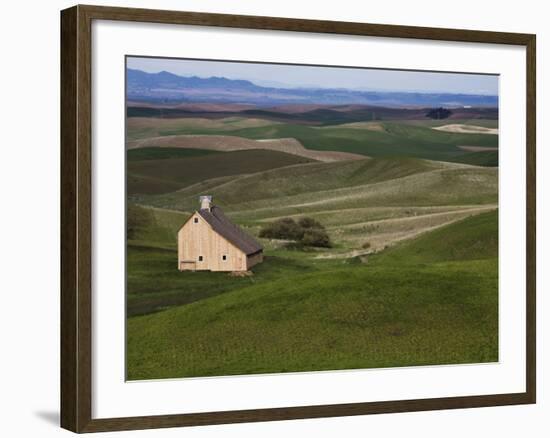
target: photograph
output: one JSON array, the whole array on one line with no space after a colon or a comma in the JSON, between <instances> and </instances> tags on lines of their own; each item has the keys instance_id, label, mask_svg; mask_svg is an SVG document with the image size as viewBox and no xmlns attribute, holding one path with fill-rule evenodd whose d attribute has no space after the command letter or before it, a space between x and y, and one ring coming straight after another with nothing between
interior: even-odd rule
<instances>
[{"instance_id":1,"label":"photograph","mask_svg":"<svg viewBox=\"0 0 550 438\"><path fill-rule=\"evenodd\" d=\"M350 66L269 63L232 60L125 56L125 114L126 214L126 380L143 380L494 363L499 361L499 75L474 72L404 70Z\"/></svg>"}]
</instances>

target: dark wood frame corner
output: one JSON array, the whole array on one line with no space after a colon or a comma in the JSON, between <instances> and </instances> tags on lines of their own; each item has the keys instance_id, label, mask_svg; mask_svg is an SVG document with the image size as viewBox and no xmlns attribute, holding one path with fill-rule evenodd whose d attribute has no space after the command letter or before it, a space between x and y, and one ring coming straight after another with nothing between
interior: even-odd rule
<instances>
[{"instance_id":1,"label":"dark wood frame corner","mask_svg":"<svg viewBox=\"0 0 550 438\"><path fill-rule=\"evenodd\" d=\"M61 427L76 432L90 432L293 419L492 406L536 403L536 352L535 231L536 209L535 198L536 76L536 35L524 34L325 21L264 17L88 6L79 6L61 11ZM91 24L93 20L112 20L306 32L501 44L525 46L527 54L526 70L527 74L527 210L527 250L526 392L505 394L392 401L250 410L120 418L92 419L92 394L91 221Z\"/></svg>"}]
</instances>

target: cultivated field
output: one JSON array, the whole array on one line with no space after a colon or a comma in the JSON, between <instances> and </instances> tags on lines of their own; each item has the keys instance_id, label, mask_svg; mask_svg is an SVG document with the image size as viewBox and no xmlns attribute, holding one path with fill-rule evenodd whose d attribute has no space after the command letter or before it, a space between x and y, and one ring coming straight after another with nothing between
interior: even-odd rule
<instances>
[{"instance_id":1,"label":"cultivated field","mask_svg":"<svg viewBox=\"0 0 550 438\"><path fill-rule=\"evenodd\" d=\"M493 362L498 360L498 134L498 120L482 117L492 114L485 109L464 110L463 119L428 120L392 109L366 109L362 107L284 106L261 110L248 107L200 106L192 113L188 107L141 107L135 103L130 108L127 129L128 220L135 224L127 245L127 368L129 380L139 379L438 364ZM198 196L209 193L230 218L259 239L264 247L265 261L253 268L253 275L241 278L222 273L177 271L176 231L198 206ZM258 238L260 228L278 219L312 217L325 227L332 243L331 248L304 248L289 241Z\"/></svg>"},{"instance_id":2,"label":"cultivated field","mask_svg":"<svg viewBox=\"0 0 550 438\"><path fill-rule=\"evenodd\" d=\"M127 148L152 147L178 147L219 150L272 149L324 161L345 160L362 156L403 156L455 162L461 162L482 165L460 147L464 145L498 149L498 135L489 135L483 133L448 132L431 128L440 126L435 121L415 120L364 121L328 125L328 120L322 119L314 126L300 123L308 120L309 113L290 114L294 120L283 122L264 119L260 123L256 115L251 120L236 116L222 118L155 118L133 117L129 118L127 136ZM485 125L495 126L495 121L481 119L479 127L484 130ZM331 152L327 155L315 155L314 151ZM349 112L333 111L328 115L339 114L349 114ZM208 113L208 117L214 117L219 113ZM498 151L492 151L492 156L497 157ZM160 120L159 125L154 125L156 119ZM474 126L470 120L467 126ZM283 116L288 113L276 113Z\"/></svg>"},{"instance_id":3,"label":"cultivated field","mask_svg":"<svg viewBox=\"0 0 550 438\"><path fill-rule=\"evenodd\" d=\"M318 161L328 162L348 160L365 158L364 155L346 152L336 151L319 151L306 149L300 142L293 138L260 139L256 140L233 136L209 135L171 135L135 140L127 144L128 149L156 147L164 147L205 150L222 151L226 152L244 150L267 150L281 152Z\"/></svg>"}]
</instances>

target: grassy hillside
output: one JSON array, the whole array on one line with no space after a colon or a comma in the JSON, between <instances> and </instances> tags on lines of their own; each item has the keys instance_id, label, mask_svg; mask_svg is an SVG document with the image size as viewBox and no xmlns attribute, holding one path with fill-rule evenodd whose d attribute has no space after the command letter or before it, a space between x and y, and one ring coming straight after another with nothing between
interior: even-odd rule
<instances>
[{"instance_id":1,"label":"grassy hillside","mask_svg":"<svg viewBox=\"0 0 550 438\"><path fill-rule=\"evenodd\" d=\"M141 117L132 117L127 119L128 140L133 140L151 137L161 136L167 131L176 129L177 130L185 129L185 133L200 133L208 130L222 132L250 127L263 126L269 126L278 123L269 120L240 117L229 117L218 119L192 117L184 118L163 118Z\"/></svg>"},{"instance_id":2,"label":"grassy hillside","mask_svg":"<svg viewBox=\"0 0 550 438\"><path fill-rule=\"evenodd\" d=\"M462 155L452 158L450 161L480 166L493 167L498 167L499 159L498 151L480 151L478 152L474 152L466 153Z\"/></svg>"},{"instance_id":3,"label":"grassy hillside","mask_svg":"<svg viewBox=\"0 0 550 438\"><path fill-rule=\"evenodd\" d=\"M255 284L211 298L151 315L130 318L127 325L128 345L128 378L133 379L240 374L457 363L489 362L498 360L498 338L497 265L495 260L435 264L423 267L382 267L356 266L328 269L320 272L281 276L277 280Z\"/></svg>"},{"instance_id":4,"label":"grassy hillside","mask_svg":"<svg viewBox=\"0 0 550 438\"><path fill-rule=\"evenodd\" d=\"M219 153L192 153L188 150L183 149L186 153L173 152L167 155L164 147L157 155L149 148L144 152L133 150L128 151L127 173L127 193L130 195L138 193L147 194L172 192L179 189L210 178L253 173L286 166L307 163L312 161L306 158L281 152L265 150L250 150ZM163 158L159 158L158 154L162 154Z\"/></svg>"},{"instance_id":5,"label":"grassy hillside","mask_svg":"<svg viewBox=\"0 0 550 438\"><path fill-rule=\"evenodd\" d=\"M127 257L128 278L127 289L127 313L129 317L157 312L173 307L201 300L252 285L273 282L281 277L317 271L322 267L331 265L331 262L310 260L298 254L290 254L286 250L271 251L267 257L266 262L254 268L255 275L251 277L231 277L227 273L213 272L178 272L177 267L177 253L174 243L172 249L147 246L140 246L131 241L128 246Z\"/></svg>"},{"instance_id":6,"label":"grassy hillside","mask_svg":"<svg viewBox=\"0 0 550 438\"><path fill-rule=\"evenodd\" d=\"M365 242L370 242L374 249L418 232L477 213L488 204L497 202L497 172L493 169L461 167L415 159L379 159L331 163L315 163L271 170L250 176L229 176L201 182L174 193L136 198L158 208L150 209L154 221L136 234L128 243L128 314L133 315L156 311L202 298L201 293L211 297L248 283L249 279L229 279L205 274L179 273L176 269L176 233L192 211L197 208L198 195L208 192L227 213L250 233L256 235L262 222L290 215L309 215L327 226L335 246L330 252L337 254L360 249ZM315 259L316 255L270 247L271 243L264 241L270 255L270 262L260 265L253 281L276 280L278 273L295 273L305 269L323 268L339 262ZM467 231L477 237L474 227ZM441 255L434 250L435 260Z\"/></svg>"},{"instance_id":7,"label":"grassy hillside","mask_svg":"<svg viewBox=\"0 0 550 438\"><path fill-rule=\"evenodd\" d=\"M150 210L155 220L128 242L128 312L130 316L153 312L213 296L250 285L273 281L306 272L321 272L328 269L339 268L347 264L347 260L321 259L316 258L316 254L280 248L273 248L265 241L267 255L266 262L256 267L254 277L237 278L229 277L223 273L180 273L175 268L176 253L175 234L189 214L158 210ZM371 257L368 264L377 266L390 265L400 266L405 264L428 263L437 260L446 260L450 261L496 257L498 237L496 213L492 212L467 219L424 235L417 239L402 244ZM384 212L382 216L393 215L393 212ZM357 243L361 244L362 240L357 239Z\"/></svg>"},{"instance_id":8,"label":"grassy hillside","mask_svg":"<svg viewBox=\"0 0 550 438\"><path fill-rule=\"evenodd\" d=\"M334 115L322 110L310 113L317 126L308 123L302 114L298 125L291 114L282 123L270 121L265 114L250 113L247 117L178 118L129 120L129 140L171 135L226 135L251 139L296 138L308 149L351 152L370 156L362 159L322 162L271 150L216 151L155 146L127 150L129 219L132 226L127 246L127 370L129 379L144 379L360 368L487 362L498 360L498 211L498 163L498 151L468 152L458 146L498 147L498 136L435 131L431 128L451 122L423 120L375 121L363 119L336 126ZM311 217L323 224L333 244L331 248L306 248L287 240L261 239L266 260L252 269L253 275L240 277L221 272L178 272L177 267L176 232L198 206L198 195L213 194L214 202L248 233L257 237L262 226L283 217ZM498 121L484 120L477 126L498 127ZM219 140L226 149L228 136Z\"/></svg>"},{"instance_id":9,"label":"grassy hillside","mask_svg":"<svg viewBox=\"0 0 550 438\"><path fill-rule=\"evenodd\" d=\"M285 248L264 240L266 260L255 268L252 277L233 277L225 273L201 272L178 272L176 266L175 233L189 213L152 209L154 220L127 243L127 267L127 370L129 379L139 379L401 366L437 364L491 362L498 360L498 232L496 212L478 215L435 230L369 257L367 265L359 258L318 258L335 250L304 251ZM404 214L403 207L384 207L367 211L382 218ZM368 224L351 244L361 244L367 235L381 231ZM407 207L408 214L439 212L436 207Z\"/></svg>"},{"instance_id":10,"label":"grassy hillside","mask_svg":"<svg viewBox=\"0 0 550 438\"><path fill-rule=\"evenodd\" d=\"M498 136L494 136L479 134L461 134L437 131L427 127L395 122L383 122L381 130L356 129L334 126L322 128L302 125L286 124L279 124L231 130L232 131L182 127L175 129L160 131L160 135L219 134L255 139L278 138L295 138L308 149L340 151L355 153L371 156L387 156L404 155L422 158L435 159L443 159L464 153L456 146L465 145L488 147L498 147Z\"/></svg>"},{"instance_id":11,"label":"grassy hillside","mask_svg":"<svg viewBox=\"0 0 550 438\"><path fill-rule=\"evenodd\" d=\"M199 149L188 149L164 147L145 147L143 148L139 148L127 150L127 161L161 160L165 159L182 158L189 158L207 155L220 154L224 152L219 151Z\"/></svg>"},{"instance_id":12,"label":"grassy hillside","mask_svg":"<svg viewBox=\"0 0 550 438\"><path fill-rule=\"evenodd\" d=\"M368 263L402 265L407 264L430 263L445 261L452 261L496 258L498 254L498 212L496 210L467 218L400 244L372 257Z\"/></svg>"},{"instance_id":13,"label":"grassy hillside","mask_svg":"<svg viewBox=\"0 0 550 438\"><path fill-rule=\"evenodd\" d=\"M147 208L149 222L136 230L133 236L127 243L127 312L129 316L149 313L202 299L259 282L276 280L279 276L306 272L319 269L332 263L321 260L309 260L308 254L282 249L269 252L269 263L258 265L255 269L256 276L249 278L230 277L225 273L196 272L178 272L177 267L176 233L189 216L190 212L185 213L167 210ZM129 214L135 211L135 207L128 210ZM245 227L250 234L255 232Z\"/></svg>"},{"instance_id":14,"label":"grassy hillside","mask_svg":"<svg viewBox=\"0 0 550 438\"><path fill-rule=\"evenodd\" d=\"M243 210L244 216L254 220L270 217L320 211L379 206L427 206L484 204L497 202L498 172L493 168L468 167L413 159L399 159L382 158L371 160L329 163L317 163L277 169L255 175L245 176L220 182L207 182L172 193L155 196L135 196L137 202L164 208L186 211L195 207L197 197L206 187L215 200L228 211L237 213Z\"/></svg>"}]
</instances>

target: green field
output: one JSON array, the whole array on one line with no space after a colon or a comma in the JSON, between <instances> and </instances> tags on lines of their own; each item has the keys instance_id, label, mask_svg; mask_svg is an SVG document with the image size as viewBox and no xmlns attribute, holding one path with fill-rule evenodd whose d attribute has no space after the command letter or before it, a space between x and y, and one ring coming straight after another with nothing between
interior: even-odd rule
<instances>
[{"instance_id":1,"label":"green field","mask_svg":"<svg viewBox=\"0 0 550 438\"><path fill-rule=\"evenodd\" d=\"M232 179L212 180L205 179L198 185L181 189L175 192L153 196L136 195L131 198L138 203L175 210L189 211L195 207L198 192L208 191L225 210L237 213L243 209L242 219L256 218L315 212L319 210L336 210L348 208L383 206L421 206L483 204L497 201L497 181L498 172L496 168L461 166L409 158L379 158L331 163L313 163L300 166L285 167Z\"/></svg>"},{"instance_id":2,"label":"green field","mask_svg":"<svg viewBox=\"0 0 550 438\"><path fill-rule=\"evenodd\" d=\"M140 193L145 194L171 192L183 187L212 178L260 172L271 169L310 162L307 158L270 150L249 150L229 152L218 152L193 149L180 149L172 148L173 154L167 154L167 148L142 148L129 151L127 167L127 190L128 194Z\"/></svg>"},{"instance_id":3,"label":"green field","mask_svg":"<svg viewBox=\"0 0 550 438\"><path fill-rule=\"evenodd\" d=\"M498 147L498 135L462 134L438 131L431 128L443 124L432 121L384 121L375 123L376 128L357 128L344 125L334 125L321 127L284 123L274 123L267 125L241 128L241 124L234 124L229 127L219 127L219 121L213 122L208 120L190 124L183 119L178 125L177 119L163 129L142 128L137 121L128 134L129 141L159 136L204 135L221 135L251 139L270 139L293 138L297 140L307 149L329 151L341 151L370 156L404 156L455 162L469 162L471 154L461 150L460 146ZM494 126L493 121L482 120L478 126ZM469 119L468 123L478 123Z\"/></svg>"},{"instance_id":4,"label":"green field","mask_svg":"<svg viewBox=\"0 0 550 438\"><path fill-rule=\"evenodd\" d=\"M145 263L153 257L157 263L147 277L163 278L173 289L161 297L172 305L192 303L149 315L132 317L128 321L128 378L133 379L281 372L437 364L490 362L498 360L497 213L493 212L461 221L394 248L365 264L358 260L318 261L302 254L290 254L276 250L268 251L266 261L254 269L255 275L250 278L229 278L225 273L173 273L175 253L169 251L144 254L141 249L132 248L135 258ZM157 292L163 285L140 282L139 301L130 302L143 312L149 295L159 300ZM481 224L484 230L472 239L462 239ZM429 238L440 244L434 256L429 249Z\"/></svg>"},{"instance_id":5,"label":"green field","mask_svg":"<svg viewBox=\"0 0 550 438\"><path fill-rule=\"evenodd\" d=\"M127 155L127 162L139 161L156 160L172 159L198 157L214 154L219 154L223 152L209 150L197 149L184 149L165 147L151 147L147 148L143 148L128 150Z\"/></svg>"},{"instance_id":6,"label":"green field","mask_svg":"<svg viewBox=\"0 0 550 438\"><path fill-rule=\"evenodd\" d=\"M490 362L498 361L498 150L464 151L459 146L498 147L498 135L449 133L431 129L446 124L464 124L498 128L498 120L473 118L461 120L396 120L397 111L389 110L359 121L360 112L331 119L322 110L303 116L266 114L260 110L214 118L188 117L181 118L129 117L128 122L127 181L128 221L135 224L127 243L127 373L129 380L340 369ZM198 206L198 195L209 194L234 222L261 241L266 259L251 270L253 275L240 277L221 272L178 272L177 267L176 232ZM333 245L329 248L306 248L282 240L257 238L262 226L283 217L299 218L311 217L324 225ZM335 156L320 162L281 142L277 151L258 141L258 149L230 150L209 149L213 135L255 140L294 139L308 150L355 153L357 157ZM195 142L190 148L177 146L178 137L192 135ZM176 142L168 148L165 139Z\"/></svg>"}]
</instances>

